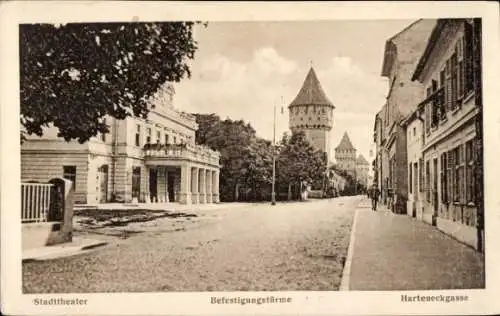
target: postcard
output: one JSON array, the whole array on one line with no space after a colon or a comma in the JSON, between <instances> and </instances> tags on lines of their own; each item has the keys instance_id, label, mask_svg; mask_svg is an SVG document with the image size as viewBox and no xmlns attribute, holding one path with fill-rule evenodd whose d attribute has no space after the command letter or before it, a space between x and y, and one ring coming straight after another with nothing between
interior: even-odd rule
<instances>
[{"instance_id":1,"label":"postcard","mask_svg":"<svg viewBox=\"0 0 500 316\"><path fill-rule=\"evenodd\" d=\"M431 315L493 314L500 311L497 233L499 229L496 150L500 144L498 93L499 20L497 2L223 2L13 1L0 5L1 23L1 247L2 313L16 315Z\"/></svg>"}]
</instances>

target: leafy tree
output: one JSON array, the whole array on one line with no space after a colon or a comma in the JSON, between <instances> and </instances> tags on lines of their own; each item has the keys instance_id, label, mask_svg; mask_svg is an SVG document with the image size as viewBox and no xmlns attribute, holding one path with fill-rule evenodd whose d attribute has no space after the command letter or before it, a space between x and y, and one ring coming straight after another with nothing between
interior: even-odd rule
<instances>
[{"instance_id":1,"label":"leafy tree","mask_svg":"<svg viewBox=\"0 0 500 316\"><path fill-rule=\"evenodd\" d=\"M326 168L327 163L323 152L315 150L314 148L309 142L303 132L296 132L291 135L291 137L285 136L283 138L280 145L281 147L277 162L278 177L281 183L285 183L288 184L289 196L290 197L291 186L295 185L301 187L301 183L305 181L311 184L313 180L322 179Z\"/></svg>"},{"instance_id":2,"label":"leafy tree","mask_svg":"<svg viewBox=\"0 0 500 316\"><path fill-rule=\"evenodd\" d=\"M188 59L193 59L198 44L193 38L193 28L196 22L174 22L158 23L72 23L63 25L41 24L20 24L20 84L21 122L26 134L43 135L43 127L53 125L59 129L59 136L68 141L76 138L81 144L98 133L110 132L102 118L107 115L120 119L133 115L144 117L148 114L148 100L166 81L177 82L186 76L190 77L190 70L187 63Z\"/></svg>"},{"instance_id":3,"label":"leafy tree","mask_svg":"<svg viewBox=\"0 0 500 316\"><path fill-rule=\"evenodd\" d=\"M211 114L195 114L199 127L197 139L200 143L220 152L221 154L221 163L220 194L222 200L238 200L239 187L246 185L249 172L255 172L257 166L254 162L256 158L253 154L255 150L256 133L252 126L241 120L235 121L228 119L222 121L218 116Z\"/></svg>"}]
</instances>

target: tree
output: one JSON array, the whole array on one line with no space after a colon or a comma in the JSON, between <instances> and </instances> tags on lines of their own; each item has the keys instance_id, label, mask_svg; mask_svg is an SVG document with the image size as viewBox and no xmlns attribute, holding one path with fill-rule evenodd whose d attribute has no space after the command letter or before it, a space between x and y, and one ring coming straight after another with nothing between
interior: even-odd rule
<instances>
[{"instance_id":1,"label":"tree","mask_svg":"<svg viewBox=\"0 0 500 316\"><path fill-rule=\"evenodd\" d=\"M240 186L246 185L249 169L254 168L253 162L256 158L253 154L256 138L256 133L252 126L241 120L235 121L228 119L221 121L218 116L211 114L195 114L199 127L198 134L201 135L197 138L200 143L220 152L221 156L220 161L222 166L220 174L220 190L221 200L231 201L238 200L238 194Z\"/></svg>"},{"instance_id":2,"label":"tree","mask_svg":"<svg viewBox=\"0 0 500 316\"><path fill-rule=\"evenodd\" d=\"M43 135L43 127L52 125L58 128L60 137L68 141L76 138L81 144L98 133L106 133L110 131L102 119L107 115L120 119L133 115L143 117L147 116L150 97L167 81L177 82L186 76L190 77L190 71L187 61L193 59L198 44L193 38L193 27L196 22L167 22L165 23L72 23L63 25L41 24L22 24L19 29L20 39L20 84L21 122L25 134Z\"/></svg>"},{"instance_id":3,"label":"tree","mask_svg":"<svg viewBox=\"0 0 500 316\"><path fill-rule=\"evenodd\" d=\"M297 132L292 134L289 139L288 136L284 136L280 144L281 148L277 160L277 172L279 181L288 185L289 196L290 196L291 186L295 185L301 188L301 184L305 181L309 183L316 179L321 179L326 171L326 163L324 153L315 150L313 146L309 142L303 132Z\"/></svg>"}]
</instances>

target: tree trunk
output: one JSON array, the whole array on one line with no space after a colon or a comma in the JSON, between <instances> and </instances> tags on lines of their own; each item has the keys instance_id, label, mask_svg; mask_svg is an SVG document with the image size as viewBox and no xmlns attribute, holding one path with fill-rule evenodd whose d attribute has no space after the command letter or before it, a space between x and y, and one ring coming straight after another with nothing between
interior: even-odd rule
<instances>
[{"instance_id":1,"label":"tree trunk","mask_svg":"<svg viewBox=\"0 0 500 316\"><path fill-rule=\"evenodd\" d=\"M292 183L289 183L288 186L288 192L287 199L289 202L292 198Z\"/></svg>"},{"instance_id":2,"label":"tree trunk","mask_svg":"<svg viewBox=\"0 0 500 316\"><path fill-rule=\"evenodd\" d=\"M239 191L240 185L238 182L235 187L235 192L234 196L235 198L235 202L238 202L239 200Z\"/></svg>"}]
</instances>

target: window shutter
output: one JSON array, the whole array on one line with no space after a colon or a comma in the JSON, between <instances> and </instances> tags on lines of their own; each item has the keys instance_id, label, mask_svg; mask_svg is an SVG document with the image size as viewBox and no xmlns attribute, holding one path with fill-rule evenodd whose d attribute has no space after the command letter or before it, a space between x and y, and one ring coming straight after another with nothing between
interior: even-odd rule
<instances>
[{"instance_id":1,"label":"window shutter","mask_svg":"<svg viewBox=\"0 0 500 316\"><path fill-rule=\"evenodd\" d=\"M463 50L464 58L465 64L464 62L465 78L465 94L467 94L473 90L473 72L472 74L473 67L472 63L473 47L473 37L472 26L469 22L464 22L464 41Z\"/></svg>"}]
</instances>

